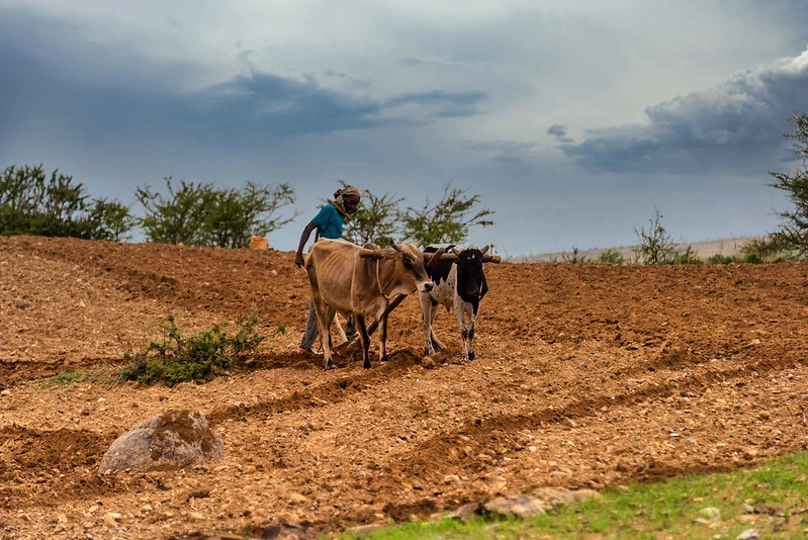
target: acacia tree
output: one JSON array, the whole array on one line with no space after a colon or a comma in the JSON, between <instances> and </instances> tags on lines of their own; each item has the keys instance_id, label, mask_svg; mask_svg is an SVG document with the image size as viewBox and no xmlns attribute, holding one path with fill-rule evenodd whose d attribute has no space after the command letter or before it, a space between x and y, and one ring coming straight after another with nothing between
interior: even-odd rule
<instances>
[{"instance_id":1,"label":"acacia tree","mask_svg":"<svg viewBox=\"0 0 808 540\"><path fill-rule=\"evenodd\" d=\"M404 201L404 197L399 197L395 194L386 193L381 196L376 196L368 190L364 190L358 209L345 223L343 236L350 241L360 245L371 242L383 247L389 247L394 243L399 231L399 223L398 216L400 212L399 207L400 203Z\"/></svg>"},{"instance_id":2,"label":"acacia tree","mask_svg":"<svg viewBox=\"0 0 808 540\"><path fill-rule=\"evenodd\" d=\"M209 211L202 238L203 244L221 247L238 248L248 246L251 234L264 236L290 222L297 214L285 219L275 214L282 208L294 203L294 190L289 184L283 183L273 187L261 186L248 181L242 190L231 189L213 190L213 203Z\"/></svg>"},{"instance_id":3,"label":"acacia tree","mask_svg":"<svg viewBox=\"0 0 808 540\"><path fill-rule=\"evenodd\" d=\"M139 221L144 230L147 240L151 242L176 244L181 243L188 245L204 245L202 238L204 228L212 202L212 185L182 181L177 189L172 183L172 177L165 177L167 195L151 190L150 186L137 187L135 196L144 208L146 216Z\"/></svg>"},{"instance_id":4,"label":"acacia tree","mask_svg":"<svg viewBox=\"0 0 808 540\"><path fill-rule=\"evenodd\" d=\"M146 216L140 221L148 240L154 242L239 248L248 245L251 234L263 236L290 222L295 216L284 218L276 215L283 207L294 204L294 190L289 184L283 183L272 187L262 186L249 182L240 190L234 188L220 189L209 183L197 183L181 181L178 188L172 184L172 177L166 177L167 195L153 191L147 186L137 188L135 195L146 211Z\"/></svg>"},{"instance_id":5,"label":"acacia tree","mask_svg":"<svg viewBox=\"0 0 808 540\"><path fill-rule=\"evenodd\" d=\"M777 212L778 216L783 220L778 231L772 234L772 242L796 250L801 257L808 253L808 115L801 113L789 119L795 125L795 131L785 136L794 140L793 152L802 158L802 169L798 168L793 174L774 172L768 173L776 180L770 186L785 191L794 205L792 210Z\"/></svg>"},{"instance_id":6,"label":"acacia tree","mask_svg":"<svg viewBox=\"0 0 808 540\"><path fill-rule=\"evenodd\" d=\"M487 227L495 223L490 218L494 211L484 208L479 208L480 200L480 195L468 195L466 190L454 187L450 182L445 184L442 198L435 204L431 206L428 198L423 206L419 209L408 207L406 211L400 214L399 218L401 222L403 239L421 240L426 244L453 243L461 243L468 239L469 229L473 226Z\"/></svg>"},{"instance_id":7,"label":"acacia tree","mask_svg":"<svg viewBox=\"0 0 808 540\"><path fill-rule=\"evenodd\" d=\"M0 234L12 235L25 234L48 236L66 236L90 239L121 240L135 224L128 207L116 201L102 198L89 199L83 184L74 182L73 177L62 174L55 169L48 178L42 165L34 167L27 166L9 166L0 175Z\"/></svg>"}]
</instances>

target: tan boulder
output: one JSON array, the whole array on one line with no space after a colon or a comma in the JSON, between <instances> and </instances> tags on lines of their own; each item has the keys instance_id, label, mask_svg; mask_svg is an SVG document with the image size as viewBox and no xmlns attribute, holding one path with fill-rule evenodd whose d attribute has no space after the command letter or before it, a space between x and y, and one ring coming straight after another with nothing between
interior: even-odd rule
<instances>
[{"instance_id":1,"label":"tan boulder","mask_svg":"<svg viewBox=\"0 0 808 540\"><path fill-rule=\"evenodd\" d=\"M182 469L223 459L223 445L221 439L212 432L204 415L198 412L169 410L138 425L115 440L102 458L99 468L99 473L114 472L128 469L149 471L154 470L171 470Z\"/></svg>"}]
</instances>

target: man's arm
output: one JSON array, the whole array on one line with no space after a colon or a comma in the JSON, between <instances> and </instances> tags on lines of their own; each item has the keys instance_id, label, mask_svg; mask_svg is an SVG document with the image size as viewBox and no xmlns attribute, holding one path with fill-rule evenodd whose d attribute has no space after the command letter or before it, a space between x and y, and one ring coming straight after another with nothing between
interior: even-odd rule
<instances>
[{"instance_id":1,"label":"man's arm","mask_svg":"<svg viewBox=\"0 0 808 540\"><path fill-rule=\"evenodd\" d=\"M312 231L318 228L314 222L310 222L304 229L301 236L298 248L296 254L295 263L298 267L302 267L304 264L303 250L310 236Z\"/></svg>"}]
</instances>

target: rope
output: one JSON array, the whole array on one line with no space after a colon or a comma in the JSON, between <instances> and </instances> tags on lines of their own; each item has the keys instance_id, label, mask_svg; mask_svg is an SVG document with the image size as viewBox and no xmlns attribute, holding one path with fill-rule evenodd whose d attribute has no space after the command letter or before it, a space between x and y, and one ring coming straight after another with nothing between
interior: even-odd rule
<instances>
[{"instance_id":1,"label":"rope","mask_svg":"<svg viewBox=\"0 0 808 540\"><path fill-rule=\"evenodd\" d=\"M379 271L379 265L380 259L376 259L376 271L377 285L379 289L380 293L385 299L389 301L390 300L390 296L384 293L383 289L380 282Z\"/></svg>"}]
</instances>

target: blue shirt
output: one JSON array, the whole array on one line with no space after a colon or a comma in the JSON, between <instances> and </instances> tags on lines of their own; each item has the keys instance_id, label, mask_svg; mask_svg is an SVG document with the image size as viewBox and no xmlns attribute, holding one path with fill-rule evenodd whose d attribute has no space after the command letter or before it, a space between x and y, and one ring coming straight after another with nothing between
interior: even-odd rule
<instances>
[{"instance_id":1,"label":"blue shirt","mask_svg":"<svg viewBox=\"0 0 808 540\"><path fill-rule=\"evenodd\" d=\"M331 239L338 239L342 238L344 216L331 204L329 203L324 205L320 212L311 220L318 228L320 237Z\"/></svg>"}]
</instances>

